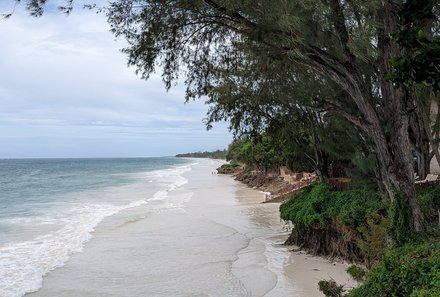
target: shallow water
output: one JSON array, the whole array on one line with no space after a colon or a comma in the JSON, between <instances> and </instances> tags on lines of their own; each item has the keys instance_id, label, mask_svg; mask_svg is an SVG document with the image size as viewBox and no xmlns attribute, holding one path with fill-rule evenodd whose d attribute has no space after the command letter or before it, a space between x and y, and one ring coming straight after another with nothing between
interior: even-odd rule
<instances>
[{"instance_id":1,"label":"shallow water","mask_svg":"<svg viewBox=\"0 0 440 297\"><path fill-rule=\"evenodd\" d=\"M75 191L66 195L75 196L76 202L70 207L64 207L68 213L50 214L50 223L39 224L26 235L37 234L31 240L6 244L0 247L0 269L9 280L15 280L14 289L6 286L7 282L3 279L0 296L22 296L26 291L36 291L25 296L43 296L213 296L301 296L293 281L284 272L284 267L289 263L290 252L280 244L284 240L277 204L260 204L263 194L239 184L230 177L210 174L220 163L216 161L188 159L185 164L174 164L168 168L151 171L127 172L123 174L111 173L129 179L116 185L87 189L78 199ZM23 244L24 254L20 254L19 244ZM21 224L27 224L26 218L19 218ZM8 250L4 247L15 247ZM63 201L71 201L65 197Z\"/></svg>"},{"instance_id":2,"label":"shallow water","mask_svg":"<svg viewBox=\"0 0 440 297\"><path fill-rule=\"evenodd\" d=\"M190 170L189 161L172 158L148 158L144 159L76 159L0 160L0 231L2 235L0 241L0 296L22 296L26 293L41 288L43 276L54 269L63 266L72 254L82 251L85 243L91 239L95 227L106 218L126 209L135 208L149 203L154 204L166 198L167 193L187 182L180 174Z\"/></svg>"}]
</instances>

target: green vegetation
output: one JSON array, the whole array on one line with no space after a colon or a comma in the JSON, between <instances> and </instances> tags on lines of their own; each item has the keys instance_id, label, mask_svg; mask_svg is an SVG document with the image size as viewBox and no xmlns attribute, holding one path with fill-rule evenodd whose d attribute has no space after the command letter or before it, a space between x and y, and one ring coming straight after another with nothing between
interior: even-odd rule
<instances>
[{"instance_id":1,"label":"green vegetation","mask_svg":"<svg viewBox=\"0 0 440 297\"><path fill-rule=\"evenodd\" d=\"M357 241L359 248L362 254L366 257L367 261L367 265L370 266L378 263L387 251L389 247L387 242L389 230L389 224L387 218L377 213L370 213L367 217L367 221L365 225L359 227L358 230L361 234Z\"/></svg>"},{"instance_id":2,"label":"green vegetation","mask_svg":"<svg viewBox=\"0 0 440 297\"><path fill-rule=\"evenodd\" d=\"M386 254L379 265L374 268L368 273L365 281L360 287L353 290L346 297L386 297L390 296L413 297L436 297L440 296L440 244L438 243L427 243L418 245L410 244L393 250Z\"/></svg>"},{"instance_id":3,"label":"green vegetation","mask_svg":"<svg viewBox=\"0 0 440 297\"><path fill-rule=\"evenodd\" d=\"M233 169L240 168L241 165L238 163L227 163L229 164L224 164L219 168L226 169Z\"/></svg>"},{"instance_id":4,"label":"green vegetation","mask_svg":"<svg viewBox=\"0 0 440 297\"><path fill-rule=\"evenodd\" d=\"M418 198L422 211L426 218L425 223L426 224L425 229L428 233L439 228L440 222L439 214L440 212L440 187L438 186L436 187L430 187L422 189L418 191Z\"/></svg>"},{"instance_id":5,"label":"green vegetation","mask_svg":"<svg viewBox=\"0 0 440 297\"><path fill-rule=\"evenodd\" d=\"M318 283L319 290L323 292L325 296L330 297L342 297L343 295L344 290L343 289L343 285L339 285L333 280L328 281L322 280Z\"/></svg>"},{"instance_id":6,"label":"green vegetation","mask_svg":"<svg viewBox=\"0 0 440 297\"><path fill-rule=\"evenodd\" d=\"M389 211L390 231L390 235L394 242L393 241L394 246L401 246L414 240L415 233L411 223L411 216L412 216L408 200L404 198L404 194L398 193L395 197L395 199L392 203Z\"/></svg>"},{"instance_id":7,"label":"green vegetation","mask_svg":"<svg viewBox=\"0 0 440 297\"><path fill-rule=\"evenodd\" d=\"M354 289L347 294L343 295L343 286L338 284L333 280L319 282L319 288L327 297L436 297L440 297L440 244L438 243L426 243L417 245L411 244L392 250L385 255L380 264L373 268L366 276L364 283L359 287ZM365 276L365 271L355 266L350 266L347 271L358 281L363 280Z\"/></svg>"},{"instance_id":8,"label":"green vegetation","mask_svg":"<svg viewBox=\"0 0 440 297\"><path fill-rule=\"evenodd\" d=\"M281 217L286 220L291 220L299 232L304 231L295 235L310 236L311 233L321 234L319 230L328 230L329 237L333 237L334 243L341 243L340 238L352 234L356 237L355 241L367 265L374 267L366 275L364 270L353 265L347 271L358 281L366 280L362 285L345 296L349 297L428 296L440 296L440 251L438 218L434 213L440 207L440 187L429 187L418 191L418 199L425 214L432 214L426 221L424 228L425 234L417 234L410 228L411 224L404 221L405 215L400 214L408 211L410 207L404 205L406 199L396 200L390 205L384 201L384 196L375 191L367 190L354 190L342 192L335 191L330 185L323 183L316 183L304 189L288 201L280 206ZM331 281L322 281L319 286L326 296L344 296L339 286ZM319 240L314 239L313 244L320 244ZM331 245L326 238L325 244ZM345 241L337 249L342 248ZM352 252L357 249L352 247Z\"/></svg>"},{"instance_id":9,"label":"green vegetation","mask_svg":"<svg viewBox=\"0 0 440 297\"><path fill-rule=\"evenodd\" d=\"M281 148L272 137L264 133L262 136L254 140L248 139L242 139L234 141L229 147L227 152L226 159L235 162L239 162L253 167L254 165L264 171L270 168L277 168L282 163L280 153Z\"/></svg>"},{"instance_id":10,"label":"green vegetation","mask_svg":"<svg viewBox=\"0 0 440 297\"><path fill-rule=\"evenodd\" d=\"M201 152L187 153L181 154L177 154L176 157L184 157L199 158L203 158L222 159L226 159L227 150L215 150L217 151L207 152L209 151Z\"/></svg>"},{"instance_id":11,"label":"green vegetation","mask_svg":"<svg viewBox=\"0 0 440 297\"><path fill-rule=\"evenodd\" d=\"M415 82L422 83L431 87L438 92L440 89L440 73L437 67L440 65L440 38L438 34L431 34L427 20L435 21L436 17L432 10L432 5L437 2L432 0L420 1L414 1L407 1L400 12L401 24L401 29L392 35L393 39L403 48L407 49L410 52L405 56L396 57L392 60L392 64L396 71L393 75L387 77L397 84L411 84Z\"/></svg>"},{"instance_id":12,"label":"green vegetation","mask_svg":"<svg viewBox=\"0 0 440 297\"><path fill-rule=\"evenodd\" d=\"M353 190L340 192L335 190L331 185L324 183L317 183L304 189L288 201L280 206L281 219L290 220L296 225L302 225L307 227L318 224L323 228L334 222L351 227L355 229L366 224L367 218L370 213L386 214L386 207L383 196L374 191L368 190Z\"/></svg>"},{"instance_id":13,"label":"green vegetation","mask_svg":"<svg viewBox=\"0 0 440 297\"><path fill-rule=\"evenodd\" d=\"M366 274L366 271L362 268L358 266L354 265L352 265L348 267L346 271L350 274L353 278L354 279L359 282L363 281Z\"/></svg>"}]
</instances>

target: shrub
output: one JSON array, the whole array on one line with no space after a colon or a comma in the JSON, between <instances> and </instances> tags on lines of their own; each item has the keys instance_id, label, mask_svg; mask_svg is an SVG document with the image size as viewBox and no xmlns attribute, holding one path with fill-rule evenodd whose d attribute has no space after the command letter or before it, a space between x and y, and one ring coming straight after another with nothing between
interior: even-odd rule
<instances>
[{"instance_id":1,"label":"shrub","mask_svg":"<svg viewBox=\"0 0 440 297\"><path fill-rule=\"evenodd\" d=\"M369 190L354 190L339 192L334 190L331 185L324 183L316 183L299 192L287 202L283 203L280 207L281 218L285 220L290 220L296 225L303 225L307 227L313 225L318 225L324 227L334 221L342 225L353 227L355 229L366 224L367 217L371 212L382 213L386 213L386 207L383 201L383 197L377 192Z\"/></svg>"},{"instance_id":2,"label":"shrub","mask_svg":"<svg viewBox=\"0 0 440 297\"><path fill-rule=\"evenodd\" d=\"M377 267L373 268L368 274L364 283L358 288L353 289L346 297L412 297L439 296L440 288L440 243L433 244L429 243L418 245L406 245L388 252Z\"/></svg>"},{"instance_id":3,"label":"shrub","mask_svg":"<svg viewBox=\"0 0 440 297\"><path fill-rule=\"evenodd\" d=\"M429 290L421 289L422 290L417 290L412 293L410 297L440 297L440 291Z\"/></svg>"},{"instance_id":4,"label":"shrub","mask_svg":"<svg viewBox=\"0 0 440 297\"><path fill-rule=\"evenodd\" d=\"M389 232L393 241L393 246L397 247L413 241L415 237L413 228L412 219L412 214L410 205L408 200L403 193L398 193L394 196L394 200L390 208L388 217L390 221L390 225Z\"/></svg>"},{"instance_id":5,"label":"shrub","mask_svg":"<svg viewBox=\"0 0 440 297\"><path fill-rule=\"evenodd\" d=\"M438 211L440 210L440 186L436 186L419 190L417 193L419 204L424 215L426 220L425 222L425 226L428 231L430 231L439 227L439 219L438 215L439 215Z\"/></svg>"},{"instance_id":6,"label":"shrub","mask_svg":"<svg viewBox=\"0 0 440 297\"><path fill-rule=\"evenodd\" d=\"M219 168L226 169L235 169L240 167L240 164L238 163L232 162L234 163L228 163L221 165L221 167Z\"/></svg>"},{"instance_id":7,"label":"shrub","mask_svg":"<svg viewBox=\"0 0 440 297\"><path fill-rule=\"evenodd\" d=\"M352 265L348 267L346 271L358 282L362 282L363 281L366 274L366 271L360 267L355 265Z\"/></svg>"},{"instance_id":8,"label":"shrub","mask_svg":"<svg viewBox=\"0 0 440 297\"><path fill-rule=\"evenodd\" d=\"M343 295L344 290L343 289L343 285L339 285L333 280L325 281L327 280L322 280L318 282L319 290L327 297L342 297Z\"/></svg>"},{"instance_id":9,"label":"shrub","mask_svg":"<svg viewBox=\"0 0 440 297\"><path fill-rule=\"evenodd\" d=\"M376 213L370 213L367 218L366 225L362 226L358 228L359 232L362 234L362 238L358 238L358 244L362 254L368 259L367 267L369 267L373 264L378 262L383 256L386 252L388 248L387 240L388 236L388 220L384 217Z\"/></svg>"}]
</instances>

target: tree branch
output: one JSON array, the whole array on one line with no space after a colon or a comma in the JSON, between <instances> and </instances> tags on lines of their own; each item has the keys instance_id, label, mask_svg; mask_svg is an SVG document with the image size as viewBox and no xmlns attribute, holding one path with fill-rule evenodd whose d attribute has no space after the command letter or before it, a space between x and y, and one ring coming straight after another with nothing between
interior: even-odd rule
<instances>
[{"instance_id":1,"label":"tree branch","mask_svg":"<svg viewBox=\"0 0 440 297\"><path fill-rule=\"evenodd\" d=\"M350 63L354 63L355 57L348 47L349 36L348 31L345 24L345 17L339 0L329 0L329 4L333 15L333 19L334 25L340 41L343 52L345 56Z\"/></svg>"},{"instance_id":2,"label":"tree branch","mask_svg":"<svg viewBox=\"0 0 440 297\"><path fill-rule=\"evenodd\" d=\"M363 131L368 133L370 128L367 122L366 122L361 118L350 113L343 109L343 107L336 103L325 100L324 101L324 106L328 112L331 112L339 115L343 117L356 126L363 130Z\"/></svg>"}]
</instances>

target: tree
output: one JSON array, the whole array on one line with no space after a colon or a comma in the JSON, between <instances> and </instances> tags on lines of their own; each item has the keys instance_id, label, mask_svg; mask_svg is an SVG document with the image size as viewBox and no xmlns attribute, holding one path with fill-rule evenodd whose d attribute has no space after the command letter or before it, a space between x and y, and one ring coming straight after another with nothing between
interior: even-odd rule
<instances>
[{"instance_id":1,"label":"tree","mask_svg":"<svg viewBox=\"0 0 440 297\"><path fill-rule=\"evenodd\" d=\"M433 92L437 93L440 88L440 54L439 21L439 12L438 1L433 0L421 1L412 0L406 1L399 12L399 30L391 35L393 39L402 49L402 55L393 57L390 62L395 71L385 77L397 86L403 85L407 88L414 88L416 93L417 110L413 113L418 113L418 117L410 117L410 124L411 130L425 129L427 137L432 150L428 153L429 149L428 145L422 143L427 140L418 138L419 134L409 134L418 152L425 150L421 155L418 172L424 172L424 167L428 167L431 159L435 156L439 164L440 158L438 142L439 128L438 122L439 113L433 110L432 106L438 106L438 98ZM435 117L431 121L431 116Z\"/></svg>"},{"instance_id":2,"label":"tree","mask_svg":"<svg viewBox=\"0 0 440 297\"><path fill-rule=\"evenodd\" d=\"M140 74L146 79L157 67L161 67L166 88L170 88L183 71L186 77L187 99L210 95L210 90L215 83L215 73L217 69L228 69L246 51L265 52L270 56L281 61L286 68L306 67L325 76L332 81L348 96L355 107L354 112L335 97L328 102L332 112L339 114L363 131L373 143L383 185L391 201L396 193L403 193L411 206L414 226L417 231L421 230L423 217L415 197L413 159L412 150L423 156L429 155L429 136L418 109L420 105L415 88L403 84L398 85L386 78L394 73L392 62L395 57L408 57L408 52L389 37L399 30L399 15L408 1L398 0L373 1L341 0L261 1L233 0L118 0L110 3L107 10L108 19L116 36L125 36L130 46L123 51L129 56L129 64L135 66ZM428 1L428 6L422 8L429 11L438 9L439 1Z\"/></svg>"},{"instance_id":3,"label":"tree","mask_svg":"<svg viewBox=\"0 0 440 297\"><path fill-rule=\"evenodd\" d=\"M42 16L44 12L44 8L47 3L54 1L46 0L11 0L11 3L15 3L14 4L12 11L4 14L0 14L4 19L10 18L15 12L16 6L23 2L26 4L26 9L30 12L31 16L38 17ZM62 0L64 1L58 2L59 6L58 7L59 10L66 14L70 14L73 8L74 0ZM95 7L95 5L89 4L83 6L90 8Z\"/></svg>"},{"instance_id":4,"label":"tree","mask_svg":"<svg viewBox=\"0 0 440 297\"><path fill-rule=\"evenodd\" d=\"M291 1L274 4L270 1L206 1L134 1L139 7L134 9L132 1L119 1L112 5L109 19L117 35L125 35L132 46L125 50L129 57L129 63L136 66L146 78L154 70L156 61L160 61L167 87L171 85L181 64L186 64L188 97L208 94L212 81L209 75L211 69L228 63L228 57L244 46L262 47L285 62L287 67L296 67L300 64L325 74L347 93L356 106L361 117L348 111L337 102L331 102L338 111L367 134L374 144L383 183L390 198L397 192L403 192L409 200L416 230L421 231L422 214L415 198L414 179L414 169L412 165L411 145L409 136L411 111L417 108L412 89L394 85L385 79L386 74L392 73L390 62L393 57L404 55L402 49L388 37L398 30L398 13L402 8L403 2L390 1L361 3L357 1ZM424 129L418 129L415 134L427 133Z\"/></svg>"},{"instance_id":5,"label":"tree","mask_svg":"<svg viewBox=\"0 0 440 297\"><path fill-rule=\"evenodd\" d=\"M321 92L325 92L323 82L318 79L312 79L312 75L305 73L290 73L275 61L268 62L268 57L264 55L254 56L234 61L234 68L222 69L216 69L216 85L210 88L210 98L207 102L210 106L206 122L208 127L214 122L225 120L230 120L230 128L236 136L247 135L254 139L259 138L264 135L269 135L277 141L272 144L277 146L281 158L280 162L296 170L315 170L321 179L325 178L327 171L327 156L320 148L320 137L317 131L323 127L323 112L319 111L318 100Z\"/></svg>"},{"instance_id":6,"label":"tree","mask_svg":"<svg viewBox=\"0 0 440 297\"><path fill-rule=\"evenodd\" d=\"M267 55L256 56L255 53L245 59L241 58L234 62L235 68L217 70L216 85L211 88L208 103L210 107L206 121L208 127L213 122L225 120L230 120L230 128L236 136L248 135L253 139L265 132L277 141L282 163L294 170L314 170L322 181L327 178L329 157L335 160L350 160L354 144L359 149L366 146L360 144L362 138L358 137L359 131L352 128L350 124L345 121L336 121L340 116L332 112L331 117L325 107L325 102L335 96L342 96L332 83L316 73L308 71L292 71L276 61L269 61ZM335 143L330 150L330 142ZM337 136L336 140L330 139Z\"/></svg>"},{"instance_id":7,"label":"tree","mask_svg":"<svg viewBox=\"0 0 440 297\"><path fill-rule=\"evenodd\" d=\"M403 48L408 51L408 55L394 57L391 62L396 71L389 77L395 84L405 84L410 85L414 83L421 83L432 88L434 92L440 91L440 39L439 32L433 31L433 23L438 21L438 15L439 11L434 9L436 1L433 0L421 1L412 0L405 3L399 14L400 19L398 31L392 34L393 39Z\"/></svg>"}]
</instances>

